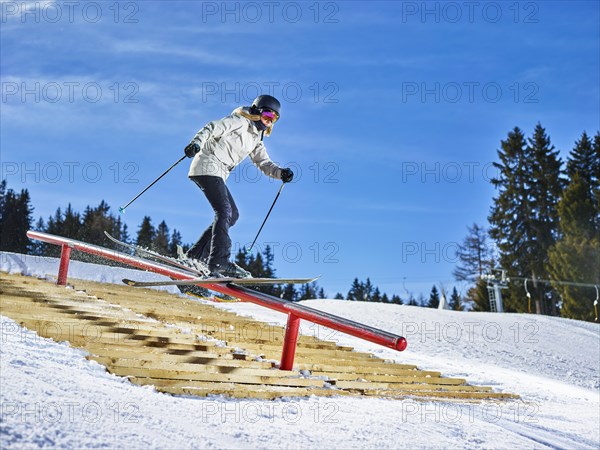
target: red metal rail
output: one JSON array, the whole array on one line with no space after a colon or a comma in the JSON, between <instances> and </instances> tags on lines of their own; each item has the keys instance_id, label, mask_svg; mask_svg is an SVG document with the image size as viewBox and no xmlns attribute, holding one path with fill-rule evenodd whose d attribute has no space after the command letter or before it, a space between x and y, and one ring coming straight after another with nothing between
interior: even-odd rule
<instances>
[{"instance_id":1,"label":"red metal rail","mask_svg":"<svg viewBox=\"0 0 600 450\"><path fill-rule=\"evenodd\" d=\"M197 283L206 288L272 309L288 315L280 366L281 370L291 370L293 366L300 321L302 319L399 351L406 350L407 342L404 337L393 334L299 304L291 302L230 283L226 284L207 284ZM66 285L71 250L75 250L95 255L180 280L194 279L194 276L173 267L139 258L113 250L71 239L35 231L27 231L28 238L62 246L57 285Z\"/></svg>"}]
</instances>

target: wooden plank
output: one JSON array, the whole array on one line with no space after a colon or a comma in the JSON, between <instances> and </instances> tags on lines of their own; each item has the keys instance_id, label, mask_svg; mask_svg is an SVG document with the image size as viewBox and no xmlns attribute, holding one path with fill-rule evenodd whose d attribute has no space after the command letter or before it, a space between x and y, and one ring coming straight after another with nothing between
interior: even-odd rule
<instances>
[{"instance_id":1,"label":"wooden plank","mask_svg":"<svg viewBox=\"0 0 600 450\"><path fill-rule=\"evenodd\" d=\"M233 349L224 347L217 347L214 342L206 341L194 341L198 343L180 343L168 337L164 337L113 333L99 333L95 327L80 327L75 323L63 323L62 327L55 322L45 322L37 320L17 320L17 322L43 337L52 339L58 342L69 341L74 347L88 348L92 350L96 348L116 347L125 348L127 352L135 351L136 347L143 352L151 352L153 348L163 351L171 351L178 350L186 352L212 351L212 355L228 354L232 353Z\"/></svg>"},{"instance_id":2,"label":"wooden plank","mask_svg":"<svg viewBox=\"0 0 600 450\"><path fill-rule=\"evenodd\" d=\"M467 392L492 392L492 387L486 387L467 385L438 385L414 383L396 383L392 385L387 389L382 389L378 387L370 388L368 383L364 383L364 387L360 388L347 388L350 390L359 390L366 394L373 392L383 395L392 395L399 392L410 391L444 392L448 391Z\"/></svg>"},{"instance_id":3,"label":"wooden plank","mask_svg":"<svg viewBox=\"0 0 600 450\"><path fill-rule=\"evenodd\" d=\"M147 358L160 358L169 356L182 357L193 357L219 359L238 361L253 361L253 356L232 353L230 349L216 347L212 350L206 351L197 350L193 351L186 350L182 351L176 349L155 347L154 348L129 346L127 345L107 345L103 343L89 343L82 348L93 355L102 356L125 357L139 357L140 359Z\"/></svg>"},{"instance_id":4,"label":"wooden plank","mask_svg":"<svg viewBox=\"0 0 600 450\"><path fill-rule=\"evenodd\" d=\"M400 384L415 383L435 385L463 385L467 382L463 379L437 377L417 378L413 377L399 377L393 382L371 382L349 381L342 380L334 382L336 386L341 389L394 389L394 384Z\"/></svg>"},{"instance_id":5,"label":"wooden plank","mask_svg":"<svg viewBox=\"0 0 600 450\"><path fill-rule=\"evenodd\" d=\"M276 386L268 385L241 385L233 383L221 383L194 381L164 380L145 378L132 378L131 381L136 384L147 386L154 386L158 391L179 395L195 395L203 397L210 395L226 395L231 397L244 398L252 398L268 400L283 397L303 397L315 395L328 397L335 396L351 396L356 394L346 392L327 388L303 387Z\"/></svg>"},{"instance_id":6,"label":"wooden plank","mask_svg":"<svg viewBox=\"0 0 600 450\"><path fill-rule=\"evenodd\" d=\"M73 333L78 333L82 336L90 336L89 330L93 330L95 335L99 334L108 336L117 340L124 335L138 336L150 339L157 338L168 338L174 343L200 343L207 346L217 346L217 342L199 337L194 333L189 333L173 327L166 327L162 324L141 321L133 322L127 319L121 319L117 321L111 321L109 317L91 319L88 317L56 315L51 315L43 311L36 316L35 312L19 313L9 311L3 313L19 323L25 323L37 330L51 327L60 329L64 328ZM88 332L82 335L85 328Z\"/></svg>"},{"instance_id":7,"label":"wooden plank","mask_svg":"<svg viewBox=\"0 0 600 450\"><path fill-rule=\"evenodd\" d=\"M297 368L300 370L309 370L312 372L334 372L343 373L347 372L359 374L362 373L385 374L389 373L392 374L409 370L417 370L417 365L406 364L386 363L382 360L379 359L376 365L341 365L312 363L307 363L297 364Z\"/></svg>"},{"instance_id":8,"label":"wooden plank","mask_svg":"<svg viewBox=\"0 0 600 450\"><path fill-rule=\"evenodd\" d=\"M94 353L86 358L100 362L98 358L115 358L119 359L130 360L129 365L147 366L151 363L160 364L182 364L205 365L214 365L228 367L243 367L269 369L273 369L273 363L266 361L261 361L234 359L231 354L221 355L206 353L196 352L195 356L181 355L174 355L163 353L141 353L135 354L125 351L118 351L112 348L106 348L103 354Z\"/></svg>"},{"instance_id":9,"label":"wooden plank","mask_svg":"<svg viewBox=\"0 0 600 450\"><path fill-rule=\"evenodd\" d=\"M36 332L41 336L61 342L66 340L77 346L85 346L93 344L120 345L139 347L152 347L206 351L216 347L215 342L189 339L182 339L166 336L125 333L121 330L110 327L100 327L90 323L73 321L63 322L53 321L18 319L17 322Z\"/></svg>"},{"instance_id":10,"label":"wooden plank","mask_svg":"<svg viewBox=\"0 0 600 450\"><path fill-rule=\"evenodd\" d=\"M7 312L23 317L76 317L80 316L87 317L92 317L96 319L114 320L124 320L136 323L143 323L152 324L151 320L144 320L137 318L133 313L126 313L122 310L113 309L87 308L79 308L73 307L63 302L48 302L44 303L26 302L16 303L10 298L0 304L0 311Z\"/></svg>"},{"instance_id":11,"label":"wooden plank","mask_svg":"<svg viewBox=\"0 0 600 450\"><path fill-rule=\"evenodd\" d=\"M285 377L299 376L299 372L287 371L283 371L271 368L255 367L248 365L245 367L238 365L223 365L217 360L210 364L197 364L180 362L174 363L162 361L130 359L125 358L103 357L89 357L110 368L116 367L127 368L125 367L143 368L160 371L167 373L174 372L181 373L185 372L198 373L229 374L233 374L243 376L263 376L280 378Z\"/></svg>"},{"instance_id":12,"label":"wooden plank","mask_svg":"<svg viewBox=\"0 0 600 450\"><path fill-rule=\"evenodd\" d=\"M230 346L241 346L257 348L263 351L280 351L283 345L283 341L264 339L258 339L247 337L248 338L236 339L222 339ZM297 345L297 353L301 350L307 352L322 353L322 351L338 353L339 352L353 352L353 347L344 346L344 347L326 344L303 342L299 341ZM209 333L209 335L219 339L219 335ZM365 354L354 353L352 354L361 355L360 357L364 357Z\"/></svg>"},{"instance_id":13,"label":"wooden plank","mask_svg":"<svg viewBox=\"0 0 600 450\"><path fill-rule=\"evenodd\" d=\"M311 372L312 376L326 376L341 381L355 381L358 379L364 379L368 381L379 382L393 382L397 379L401 381L407 378L415 378L419 379L426 378L441 378L441 372L412 370L410 371L397 372L393 374L389 373L385 374L377 374L365 372L360 374L345 372L329 372L313 371Z\"/></svg>"},{"instance_id":14,"label":"wooden plank","mask_svg":"<svg viewBox=\"0 0 600 450\"><path fill-rule=\"evenodd\" d=\"M118 338L122 335L145 337L149 339L156 338L162 338L169 339L174 343L201 343L208 346L214 346L217 342L199 337L194 333L188 333L176 328L161 326L145 322L132 323L124 320L112 321L108 318L89 319L89 317L71 316L51 316L42 312L44 317L36 316L30 312L28 313L15 313L11 311L2 312L7 316L20 323L24 323L33 324L34 328L41 329L52 327L60 329L67 329L74 333L83 332L83 329L92 330L97 334Z\"/></svg>"},{"instance_id":15,"label":"wooden plank","mask_svg":"<svg viewBox=\"0 0 600 450\"><path fill-rule=\"evenodd\" d=\"M299 345L296 350L296 358L309 357L316 354L322 358L330 359L340 358L340 359L360 361L369 360L376 360L371 354L349 351L324 348L312 348ZM251 342L240 343L239 346L244 348L262 354L268 354L281 356L282 347L278 344L271 345L269 344L259 344ZM227 342L228 345L233 346L238 346L234 343Z\"/></svg>"},{"instance_id":16,"label":"wooden plank","mask_svg":"<svg viewBox=\"0 0 600 450\"><path fill-rule=\"evenodd\" d=\"M232 349L224 347L218 347L214 345L207 345L199 340L197 343L186 343L174 342L168 338L162 338L148 337L141 335L115 335L114 337L108 336L101 336L97 338L91 337L83 337L73 336L73 343L77 346L83 346L103 344L105 345L119 345L122 347L137 347L141 349L156 348L168 350L195 351L202 351L219 352L218 348L222 348L224 352L231 353Z\"/></svg>"},{"instance_id":17,"label":"wooden plank","mask_svg":"<svg viewBox=\"0 0 600 450\"><path fill-rule=\"evenodd\" d=\"M367 391L363 394L369 396L397 398L416 397L424 397L436 399L440 398L469 400L474 400L495 399L499 400L518 399L521 397L514 394L493 392L445 391L409 391L401 392L386 390L381 391Z\"/></svg>"},{"instance_id":18,"label":"wooden plank","mask_svg":"<svg viewBox=\"0 0 600 450\"><path fill-rule=\"evenodd\" d=\"M27 309L19 310L4 310L0 307L0 312L16 320L34 320L47 322L72 323L75 321L102 327L109 327L120 326L143 330L148 330L152 332L163 329L166 333L181 334L185 333L177 333L178 330L165 328L163 324L158 324L151 322L139 320L135 321L130 318L121 316L79 315L65 313L54 309L48 309L40 308L32 309L32 305L28 305Z\"/></svg>"},{"instance_id":19,"label":"wooden plank","mask_svg":"<svg viewBox=\"0 0 600 450\"><path fill-rule=\"evenodd\" d=\"M223 382L231 382L243 384L262 384L292 386L311 386L324 387L325 381L317 379L268 376L241 376L233 374L221 374L190 372L186 372L173 370L157 370L142 368L135 368L131 367L123 368L116 366L114 367L109 367L109 371L121 376L130 376L152 378L157 378L204 381Z\"/></svg>"},{"instance_id":20,"label":"wooden plank","mask_svg":"<svg viewBox=\"0 0 600 450\"><path fill-rule=\"evenodd\" d=\"M340 356L316 353L305 354L307 353L296 353L294 367L296 368L305 367L311 364L325 365L354 366L362 366L366 368L375 367L379 367L385 364L385 362L378 358L351 358L346 358L346 354L350 354L350 352L345 353L341 353ZM261 355L266 359L280 360L281 352L265 352L248 350L255 354Z\"/></svg>"}]
</instances>

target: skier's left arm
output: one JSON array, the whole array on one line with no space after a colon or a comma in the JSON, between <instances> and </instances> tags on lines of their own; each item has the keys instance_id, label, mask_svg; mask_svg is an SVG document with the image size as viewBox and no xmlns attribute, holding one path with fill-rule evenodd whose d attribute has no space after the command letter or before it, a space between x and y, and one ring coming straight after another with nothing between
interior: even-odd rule
<instances>
[{"instance_id":1,"label":"skier's left arm","mask_svg":"<svg viewBox=\"0 0 600 450\"><path fill-rule=\"evenodd\" d=\"M271 160L263 143L259 142L255 149L249 155L254 164L267 176L287 182L292 181L293 173L290 168L281 168Z\"/></svg>"}]
</instances>

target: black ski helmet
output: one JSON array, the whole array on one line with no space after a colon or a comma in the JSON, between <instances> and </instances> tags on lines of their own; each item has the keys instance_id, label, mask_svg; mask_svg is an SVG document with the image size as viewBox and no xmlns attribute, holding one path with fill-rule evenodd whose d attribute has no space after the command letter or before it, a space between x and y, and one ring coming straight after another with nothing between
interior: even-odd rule
<instances>
[{"instance_id":1,"label":"black ski helmet","mask_svg":"<svg viewBox=\"0 0 600 450\"><path fill-rule=\"evenodd\" d=\"M280 113L281 105L279 101L275 97L268 95L260 95L252 102L252 109L256 111L260 111L265 108L275 112L279 117Z\"/></svg>"}]
</instances>

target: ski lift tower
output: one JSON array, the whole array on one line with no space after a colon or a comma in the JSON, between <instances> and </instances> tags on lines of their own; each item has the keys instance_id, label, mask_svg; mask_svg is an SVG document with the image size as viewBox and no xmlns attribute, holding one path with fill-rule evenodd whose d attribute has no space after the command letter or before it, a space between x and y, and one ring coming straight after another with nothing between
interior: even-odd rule
<instances>
[{"instance_id":1,"label":"ski lift tower","mask_svg":"<svg viewBox=\"0 0 600 450\"><path fill-rule=\"evenodd\" d=\"M487 286L489 295L490 307L490 311L502 313L503 312L503 303L501 290L508 288L508 279L506 276L506 270L500 268L496 269L493 269L492 273L483 275L480 277L487 281Z\"/></svg>"}]
</instances>

